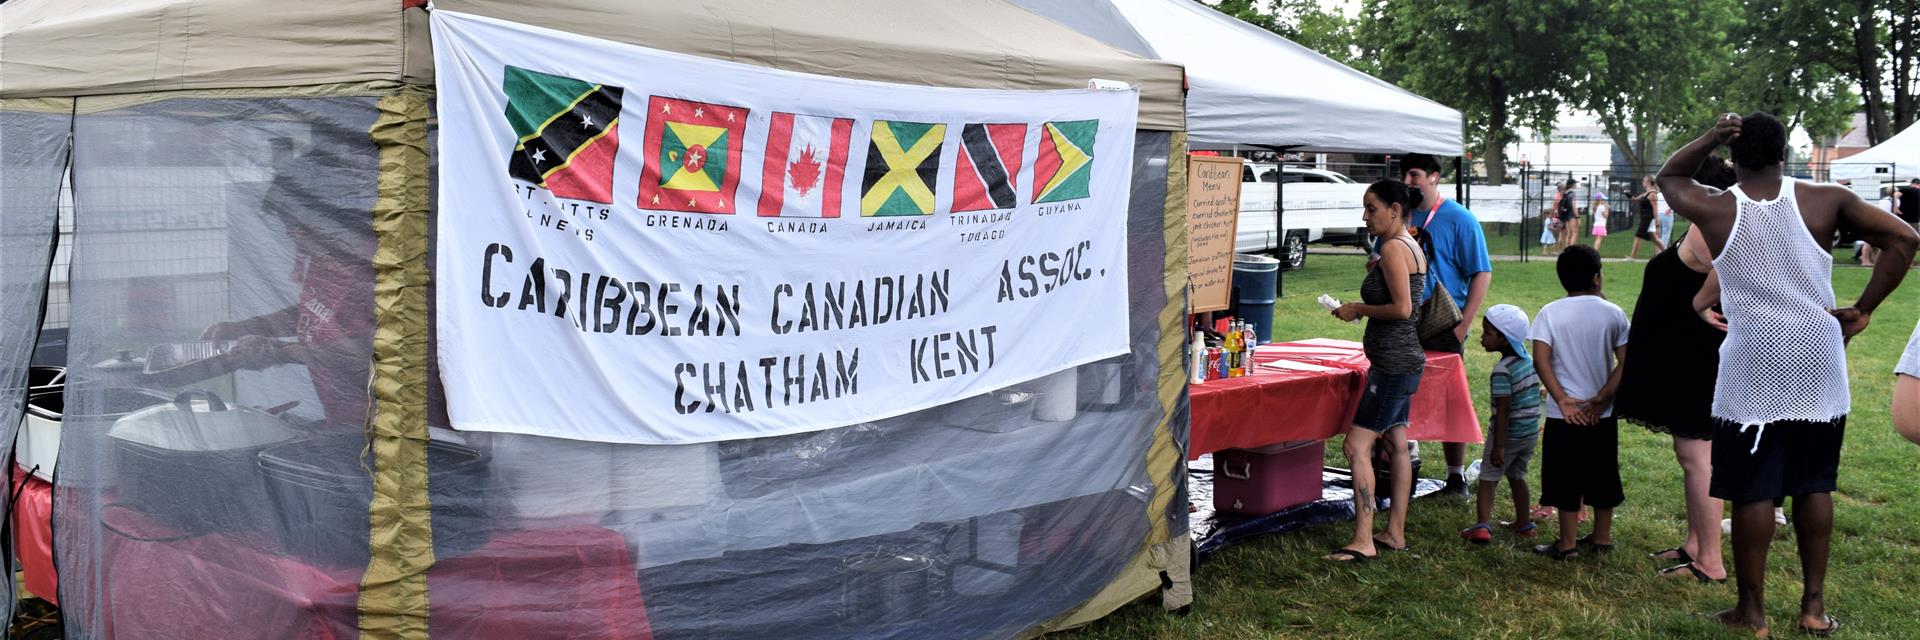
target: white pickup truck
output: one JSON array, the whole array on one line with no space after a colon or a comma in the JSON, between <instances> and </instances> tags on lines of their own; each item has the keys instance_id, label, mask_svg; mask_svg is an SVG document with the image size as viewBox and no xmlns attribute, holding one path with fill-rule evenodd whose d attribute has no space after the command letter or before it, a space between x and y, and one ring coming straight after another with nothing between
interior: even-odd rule
<instances>
[{"instance_id":1,"label":"white pickup truck","mask_svg":"<svg viewBox=\"0 0 1920 640\"><path fill-rule=\"evenodd\" d=\"M1277 173L1274 163L1248 163L1243 166L1240 207L1235 246L1236 253L1275 253L1285 270L1297 269L1305 264L1307 244L1331 236L1362 237L1362 199L1367 185L1357 183L1339 173L1318 169L1290 166ZM1276 242L1276 224L1274 204L1277 186L1284 190L1286 231L1284 244Z\"/></svg>"}]
</instances>

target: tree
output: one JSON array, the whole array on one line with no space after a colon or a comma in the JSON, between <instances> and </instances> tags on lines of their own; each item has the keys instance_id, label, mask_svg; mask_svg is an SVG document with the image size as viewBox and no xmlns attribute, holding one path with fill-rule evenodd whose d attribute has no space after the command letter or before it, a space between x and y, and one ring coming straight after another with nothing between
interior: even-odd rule
<instances>
[{"instance_id":1,"label":"tree","mask_svg":"<svg viewBox=\"0 0 1920 640\"><path fill-rule=\"evenodd\" d=\"M1371 61L1362 57L1356 44L1355 23L1341 12L1328 10L1319 0L1222 0L1213 7L1224 13L1277 34L1332 59L1365 72L1371 72Z\"/></svg>"},{"instance_id":2,"label":"tree","mask_svg":"<svg viewBox=\"0 0 1920 640\"><path fill-rule=\"evenodd\" d=\"M1566 98L1573 106L1593 112L1628 162L1636 179L1662 156L1656 144L1660 131L1690 127L1715 110L1717 88L1702 83L1718 70L1727 69L1732 49L1728 44L1730 27L1737 23L1738 0L1636 0L1632 2L1588 2L1575 12L1579 30L1569 36L1574 52Z\"/></svg>"},{"instance_id":3,"label":"tree","mask_svg":"<svg viewBox=\"0 0 1920 640\"><path fill-rule=\"evenodd\" d=\"M1462 111L1471 144L1483 145L1490 183L1499 186L1505 179L1505 145L1518 140L1514 132L1519 127L1550 129L1568 90L1578 7L1590 3L1582 0L1367 0L1366 11L1355 32L1358 46L1378 63L1377 75L1409 90Z\"/></svg>"},{"instance_id":4,"label":"tree","mask_svg":"<svg viewBox=\"0 0 1920 640\"><path fill-rule=\"evenodd\" d=\"M1910 125L1920 116L1920 98L1915 95L1920 86L1920 63L1920 15L1920 0L1854 0L1843 6L1848 13L1843 19L1850 35L1850 64L1846 67L1860 89L1870 142L1877 144Z\"/></svg>"},{"instance_id":5,"label":"tree","mask_svg":"<svg viewBox=\"0 0 1920 640\"><path fill-rule=\"evenodd\" d=\"M1707 84L1718 91L1716 105L1706 117L1723 111L1746 112L1761 110L1776 114L1790 127L1801 126L1813 139L1824 140L1842 135L1862 102L1852 88L1852 11L1845 5L1817 0L1745 0L1731 31L1733 47L1731 63L1722 66ZM1694 122L1694 129L1705 128L1710 122Z\"/></svg>"}]
</instances>

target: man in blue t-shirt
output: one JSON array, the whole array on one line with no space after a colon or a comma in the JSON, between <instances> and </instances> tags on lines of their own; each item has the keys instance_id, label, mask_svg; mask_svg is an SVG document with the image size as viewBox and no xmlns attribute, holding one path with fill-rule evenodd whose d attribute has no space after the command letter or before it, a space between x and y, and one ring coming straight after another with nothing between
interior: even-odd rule
<instances>
[{"instance_id":1,"label":"man in blue t-shirt","mask_svg":"<svg viewBox=\"0 0 1920 640\"><path fill-rule=\"evenodd\" d=\"M1475 325L1491 281L1491 266L1483 230L1477 218L1465 207L1440 194L1441 165L1435 157L1425 154L1411 154L1402 160L1402 181L1422 191L1422 205L1411 216L1411 223L1423 229L1428 237L1432 253L1424 299L1434 293L1436 283L1443 284L1461 311L1463 319L1451 334L1442 334L1422 343L1426 349L1461 354L1470 329ZM1466 453L1465 443L1445 443L1443 447L1447 466L1445 493L1462 497L1468 492L1463 475Z\"/></svg>"}]
</instances>

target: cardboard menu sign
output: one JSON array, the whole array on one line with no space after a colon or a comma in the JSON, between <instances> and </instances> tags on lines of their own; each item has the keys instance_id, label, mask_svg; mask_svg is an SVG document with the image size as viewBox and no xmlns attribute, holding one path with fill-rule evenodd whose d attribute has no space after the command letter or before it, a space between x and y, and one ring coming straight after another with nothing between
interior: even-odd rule
<instances>
[{"instance_id":1,"label":"cardboard menu sign","mask_svg":"<svg viewBox=\"0 0 1920 640\"><path fill-rule=\"evenodd\" d=\"M1223 310L1230 306L1233 259L1239 209L1242 163L1239 157L1189 156L1188 178L1189 294L1193 313Z\"/></svg>"}]
</instances>

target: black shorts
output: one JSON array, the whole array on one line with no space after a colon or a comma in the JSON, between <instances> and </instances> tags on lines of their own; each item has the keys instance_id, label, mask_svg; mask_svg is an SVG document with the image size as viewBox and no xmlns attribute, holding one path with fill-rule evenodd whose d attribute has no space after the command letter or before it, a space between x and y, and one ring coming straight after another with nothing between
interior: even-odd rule
<instances>
[{"instance_id":1,"label":"black shorts","mask_svg":"<svg viewBox=\"0 0 1920 640\"><path fill-rule=\"evenodd\" d=\"M1836 489L1837 474L1846 420L1844 416L1831 422L1777 421L1763 425L1745 425L1716 418L1712 454L1713 471L1709 489L1710 496L1739 504L1766 501L1781 504L1784 498L1831 492Z\"/></svg>"},{"instance_id":2,"label":"black shorts","mask_svg":"<svg viewBox=\"0 0 1920 640\"><path fill-rule=\"evenodd\" d=\"M1541 504L1566 511L1577 511L1585 505L1604 510L1615 507L1625 501L1618 463L1618 420L1609 416L1590 426L1574 425L1559 419L1547 418L1544 424L1540 446Z\"/></svg>"}]
</instances>

